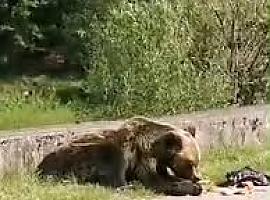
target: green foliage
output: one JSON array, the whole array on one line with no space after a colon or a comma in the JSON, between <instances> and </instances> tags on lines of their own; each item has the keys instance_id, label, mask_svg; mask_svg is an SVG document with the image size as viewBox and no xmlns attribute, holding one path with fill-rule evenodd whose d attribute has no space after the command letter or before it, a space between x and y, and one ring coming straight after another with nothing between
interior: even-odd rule
<instances>
[{"instance_id":1,"label":"green foliage","mask_svg":"<svg viewBox=\"0 0 270 200\"><path fill-rule=\"evenodd\" d=\"M82 98L73 105L81 116L89 114L93 116L111 117L128 116L139 114L147 115L174 114L189 111L220 107L225 107L231 104L245 105L265 102L267 94L267 86L266 71L269 64L267 53L267 40L269 36L267 29L267 4L265 0L234 0L230 1L210 0L185 0L181 1L167 0L73 0L68 3L64 0L21 0L9 1L5 0L0 2L0 38L1 42L0 55L0 63L7 64L5 68L0 66L1 72L11 71L9 65L12 60L18 60L15 53L22 48L26 50L49 49L68 57L68 62L78 64L88 70L87 76L81 89L76 91L70 88L71 97L75 92ZM63 89L56 94L50 88L45 94L52 94L53 101L50 96L40 98L39 93L30 98L21 97L17 98L17 94L7 98L4 108L24 103L37 105L45 108L59 105L58 94L64 97L60 103L70 103L70 98L66 96L67 90ZM43 62L41 57L37 62ZM37 91L44 91L40 87Z\"/></svg>"},{"instance_id":2,"label":"green foliage","mask_svg":"<svg viewBox=\"0 0 270 200\"><path fill-rule=\"evenodd\" d=\"M94 69L90 70L88 78L85 85L85 91L89 93L89 99L90 103L101 103L107 105L104 111L106 115L110 115L123 116L135 114L159 114L163 113L170 114L178 113L183 111L222 106L227 102L228 94L228 90L225 78L214 68L205 73L198 72L195 66L190 61L186 59L190 44L188 30L191 27L182 19L185 15L186 7L179 5L173 6L171 2L165 1L136 1L132 2L126 1L122 1L121 3L112 7L107 14L106 20L99 20L95 15L91 21L89 28L85 31L88 35L85 36L86 42L93 41L99 45L94 50L92 46L89 47L89 54L94 57ZM92 99L92 97L98 97L98 99Z\"/></svg>"},{"instance_id":3,"label":"green foliage","mask_svg":"<svg viewBox=\"0 0 270 200\"><path fill-rule=\"evenodd\" d=\"M32 10L38 7L42 3L35 0L29 0L9 1L3 0L0 4L1 9L0 10L1 21L0 34L9 34L6 37L10 38L15 44L9 44L10 46L15 45L22 47L29 47L34 44L34 41L41 38L42 36L38 27L37 24L33 23L31 19ZM2 41L5 42L7 41Z\"/></svg>"},{"instance_id":4,"label":"green foliage","mask_svg":"<svg viewBox=\"0 0 270 200\"><path fill-rule=\"evenodd\" d=\"M266 94L266 72L268 64L267 44L267 40L269 36L267 29L267 4L265 0L254 1L256 0L246 1L242 0L238 1L220 1L212 0L211 3L205 1L193 2L188 15L192 17L194 22L190 30L193 46L190 50L189 57L193 63L199 66L200 70L209 70L209 66L214 65L222 70L222 73L229 77L229 82L232 87L232 103L242 105L246 105L260 103L265 100Z\"/></svg>"},{"instance_id":5,"label":"green foliage","mask_svg":"<svg viewBox=\"0 0 270 200\"><path fill-rule=\"evenodd\" d=\"M76 51L78 51L79 45L77 38L72 36L74 33L72 27L68 27L69 22L81 9L86 1L71 0L67 5L66 1L60 0L44 0L40 1L34 0L4 0L0 2L0 39L1 43L0 56L0 63L8 64L10 67L19 68L16 70L20 71L20 66L11 66L18 60L17 56L21 52L33 53L34 51L45 50L50 51L55 50L59 53L69 57L69 61L76 60L77 55ZM39 55L33 55L32 61L33 60Z\"/></svg>"},{"instance_id":6,"label":"green foliage","mask_svg":"<svg viewBox=\"0 0 270 200\"><path fill-rule=\"evenodd\" d=\"M100 104L106 107L100 108L105 116L127 116L137 114L173 114L187 111L226 106L232 103L243 105L256 103L265 99L266 91L265 72L268 61L266 51L266 5L257 1L238 1L224 2L212 0L211 3L203 1L183 1L179 2L162 0L144 1L131 1L123 0L115 4L111 4L101 18L99 14L91 12L85 15L88 22L82 29L80 35L86 50L86 54L91 63L89 74L84 89L87 94L90 105Z\"/></svg>"}]
</instances>

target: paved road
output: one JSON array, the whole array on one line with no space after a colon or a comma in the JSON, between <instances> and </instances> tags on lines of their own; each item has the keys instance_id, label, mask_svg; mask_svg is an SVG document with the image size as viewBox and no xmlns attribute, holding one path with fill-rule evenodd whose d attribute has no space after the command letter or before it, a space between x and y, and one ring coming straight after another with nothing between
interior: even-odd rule
<instances>
[{"instance_id":1,"label":"paved road","mask_svg":"<svg viewBox=\"0 0 270 200\"><path fill-rule=\"evenodd\" d=\"M180 197L171 197L173 196L161 197L156 200L270 200L270 187L260 187L257 189L261 191L257 191L253 194L249 196L239 195L223 196L217 193L211 193L197 197L190 196Z\"/></svg>"}]
</instances>

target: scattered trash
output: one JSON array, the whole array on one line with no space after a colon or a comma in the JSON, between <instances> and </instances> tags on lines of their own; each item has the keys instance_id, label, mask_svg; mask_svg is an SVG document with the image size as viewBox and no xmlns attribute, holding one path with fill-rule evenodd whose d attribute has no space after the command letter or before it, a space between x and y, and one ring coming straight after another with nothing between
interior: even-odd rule
<instances>
[{"instance_id":1,"label":"scattered trash","mask_svg":"<svg viewBox=\"0 0 270 200\"><path fill-rule=\"evenodd\" d=\"M261 172L255 170L249 167L245 167L241 169L240 170L228 172L226 175L226 179L227 179L223 184L222 182L221 186L230 186L241 187L245 187L247 182L253 182L251 183L255 186L269 186L270 184L270 176L267 175Z\"/></svg>"},{"instance_id":2,"label":"scattered trash","mask_svg":"<svg viewBox=\"0 0 270 200\"><path fill-rule=\"evenodd\" d=\"M216 188L215 191L225 196L236 195L243 195L248 196L252 195L256 192L266 192L267 190L260 187L255 187L258 186L270 186L270 177L262 172L256 171L253 169L249 167L245 167L239 170L229 172L225 175L227 180L223 183L218 185L223 187Z\"/></svg>"}]
</instances>

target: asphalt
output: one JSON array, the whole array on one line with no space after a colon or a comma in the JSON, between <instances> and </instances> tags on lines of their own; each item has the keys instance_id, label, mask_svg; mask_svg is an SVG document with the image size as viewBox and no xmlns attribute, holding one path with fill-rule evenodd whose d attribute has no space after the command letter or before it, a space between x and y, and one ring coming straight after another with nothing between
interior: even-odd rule
<instances>
[{"instance_id":1,"label":"asphalt","mask_svg":"<svg viewBox=\"0 0 270 200\"><path fill-rule=\"evenodd\" d=\"M270 200L270 187L256 187L255 190L256 190L253 194L247 195L235 195L223 196L222 194L218 193L212 193L204 194L200 196L188 196L178 197L172 196L160 197L156 199L159 200Z\"/></svg>"}]
</instances>

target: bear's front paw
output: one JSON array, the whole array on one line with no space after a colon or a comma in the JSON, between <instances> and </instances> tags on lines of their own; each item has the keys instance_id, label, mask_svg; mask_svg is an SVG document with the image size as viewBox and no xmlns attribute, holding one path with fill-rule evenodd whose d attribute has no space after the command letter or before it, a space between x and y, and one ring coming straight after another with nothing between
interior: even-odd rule
<instances>
[{"instance_id":1,"label":"bear's front paw","mask_svg":"<svg viewBox=\"0 0 270 200\"><path fill-rule=\"evenodd\" d=\"M177 182L171 182L164 184L165 185L161 188L160 189L164 191L161 191L167 195L178 196L187 196L185 195L197 196L201 194L202 192L202 187L200 184L196 183L192 183L192 181L186 180L185 181Z\"/></svg>"},{"instance_id":2,"label":"bear's front paw","mask_svg":"<svg viewBox=\"0 0 270 200\"><path fill-rule=\"evenodd\" d=\"M198 196L202 193L203 189L201 184L197 183L193 184L193 194L190 195L194 196Z\"/></svg>"}]
</instances>

